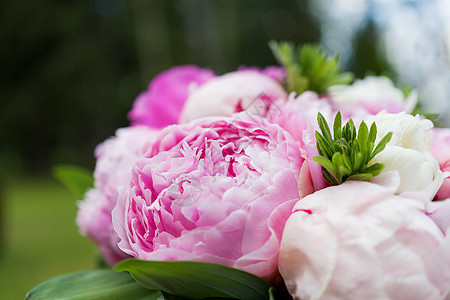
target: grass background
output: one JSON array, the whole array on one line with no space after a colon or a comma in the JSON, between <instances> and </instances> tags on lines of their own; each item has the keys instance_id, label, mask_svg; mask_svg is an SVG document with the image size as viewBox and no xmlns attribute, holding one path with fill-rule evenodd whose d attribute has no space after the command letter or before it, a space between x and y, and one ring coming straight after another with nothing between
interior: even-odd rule
<instances>
[{"instance_id":1,"label":"grass background","mask_svg":"<svg viewBox=\"0 0 450 300\"><path fill-rule=\"evenodd\" d=\"M58 182L49 176L44 177L9 180L3 183L0 197L0 218L1 224L0 247L0 299L24 299L27 292L39 283L56 275L74 271L94 268L95 262L95 247L89 239L80 235L75 220L77 210L75 197Z\"/></svg>"}]
</instances>

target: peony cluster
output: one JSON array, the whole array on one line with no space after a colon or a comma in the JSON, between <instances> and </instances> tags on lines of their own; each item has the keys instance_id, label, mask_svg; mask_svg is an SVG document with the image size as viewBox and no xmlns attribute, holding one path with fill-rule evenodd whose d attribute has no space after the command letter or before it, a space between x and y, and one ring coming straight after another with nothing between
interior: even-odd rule
<instances>
[{"instance_id":1,"label":"peony cluster","mask_svg":"<svg viewBox=\"0 0 450 300\"><path fill-rule=\"evenodd\" d=\"M210 70L189 65L175 67L158 75L137 98L129 115L131 126L120 130L96 149L95 185L80 202L77 223L81 231L95 242L109 266L129 257L147 260L190 260L221 264L249 272L277 286L284 286L294 299L449 299L450 290L450 129L433 128L433 123L422 116L410 114L418 100L414 91L407 97L386 77L368 77L349 85L332 86L324 96L308 90L299 95L285 89L286 74L281 67L264 68L244 67L223 75L216 75ZM393 134L383 151L374 156L368 166L378 163L385 165L381 172L370 181L348 181L332 187L324 178L322 167L314 158L319 154L316 144L316 133L321 129L316 118L320 112L330 127L338 111L342 112L343 124L351 118L358 127L362 121L377 126L377 143L389 132Z\"/></svg>"}]
</instances>

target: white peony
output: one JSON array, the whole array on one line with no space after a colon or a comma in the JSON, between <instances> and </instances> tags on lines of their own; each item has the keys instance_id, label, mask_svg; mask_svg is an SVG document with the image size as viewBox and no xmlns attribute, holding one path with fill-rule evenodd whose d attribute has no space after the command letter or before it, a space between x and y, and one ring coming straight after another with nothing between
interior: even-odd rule
<instances>
[{"instance_id":1,"label":"white peony","mask_svg":"<svg viewBox=\"0 0 450 300\"><path fill-rule=\"evenodd\" d=\"M434 196L443 182L444 176L439 167L438 163L429 150L431 146L433 138L433 125L431 121L426 119L421 119L419 115L414 116L405 113L391 114L383 112L376 115L367 117L366 121L369 127L374 121L377 126L377 144L388 132L392 132L392 138L381 153L375 156L371 163L381 163L385 166L382 173L393 171L398 172L400 179L400 184L396 192L398 194L406 192L414 192L419 191L425 194L427 198L431 200Z\"/></svg>"}]
</instances>

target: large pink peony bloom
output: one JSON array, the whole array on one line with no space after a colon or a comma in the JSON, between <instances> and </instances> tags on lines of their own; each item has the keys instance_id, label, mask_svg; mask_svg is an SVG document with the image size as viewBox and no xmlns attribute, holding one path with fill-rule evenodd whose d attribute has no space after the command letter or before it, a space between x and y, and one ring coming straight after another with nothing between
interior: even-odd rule
<instances>
[{"instance_id":1,"label":"large pink peony bloom","mask_svg":"<svg viewBox=\"0 0 450 300\"><path fill-rule=\"evenodd\" d=\"M291 216L286 224L280 249L279 268L290 294L297 299L444 299L450 295L450 229L445 235L427 215L424 200L410 199L394 195L396 187L387 188L373 183L350 181L340 185L327 188L317 192L298 201Z\"/></svg>"},{"instance_id":2,"label":"large pink peony bloom","mask_svg":"<svg viewBox=\"0 0 450 300\"><path fill-rule=\"evenodd\" d=\"M430 150L431 152L438 162L442 172L449 172L445 174L446 178L438 191L435 197L436 200L441 200L445 199L450 198L450 177L448 177L450 172L450 128L433 128L434 136L434 140L432 146Z\"/></svg>"},{"instance_id":3,"label":"large pink peony bloom","mask_svg":"<svg viewBox=\"0 0 450 300\"><path fill-rule=\"evenodd\" d=\"M190 94L187 100L180 117L180 123L187 122L198 118L210 116L229 116L236 112L245 111L262 116L266 116L267 112L270 108L272 102L278 99L286 99L287 95L284 89L278 82L258 71L246 70L232 72L213 78Z\"/></svg>"},{"instance_id":4,"label":"large pink peony bloom","mask_svg":"<svg viewBox=\"0 0 450 300\"><path fill-rule=\"evenodd\" d=\"M150 83L147 91L142 92L134 102L133 107L128 116L133 126L136 125L145 125L156 128L161 128L173 124L177 124L183 106L191 90L199 86L214 77L214 73L207 69L203 69L193 65L186 65L174 67L156 76Z\"/></svg>"},{"instance_id":5,"label":"large pink peony bloom","mask_svg":"<svg viewBox=\"0 0 450 300\"><path fill-rule=\"evenodd\" d=\"M131 171L131 167L137 158L145 142L156 136L157 131L143 126L138 126L134 127L124 128L116 130L116 136L109 139L98 146L95 151L95 155L97 159L96 167L94 173L95 183L95 187L86 193L84 201L79 201L79 208L76 221L80 229L81 233L87 236L97 244L103 256L108 264L112 265L129 256L119 249L117 245L119 239L112 226L111 212L115 205L118 197L117 186L128 181Z\"/></svg>"},{"instance_id":6,"label":"large pink peony bloom","mask_svg":"<svg viewBox=\"0 0 450 300\"><path fill-rule=\"evenodd\" d=\"M120 238L119 246L125 253L136 258L148 260L190 260L217 263L245 270L270 281L277 273L278 249L285 222L298 198L297 181L303 160L296 142L289 134L277 126L243 112L230 118L204 118L185 124L171 126L163 130L155 142L151 144L134 166L131 180L120 193L117 205L113 211L113 225Z\"/></svg>"}]
</instances>

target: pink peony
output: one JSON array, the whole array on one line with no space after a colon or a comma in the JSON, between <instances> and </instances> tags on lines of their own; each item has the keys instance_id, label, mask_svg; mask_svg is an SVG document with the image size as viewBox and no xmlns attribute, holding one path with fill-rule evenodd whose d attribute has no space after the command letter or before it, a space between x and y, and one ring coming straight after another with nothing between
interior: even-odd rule
<instances>
[{"instance_id":1,"label":"pink peony","mask_svg":"<svg viewBox=\"0 0 450 300\"><path fill-rule=\"evenodd\" d=\"M193 92L187 100L180 117L180 123L187 122L198 118L210 116L229 116L233 114L244 110L250 113L257 114L261 116L265 116L270 108L271 103L278 99L286 99L287 95L284 89L278 82L267 76L253 70L246 70L228 73L224 75L213 78Z\"/></svg>"},{"instance_id":2,"label":"pink peony","mask_svg":"<svg viewBox=\"0 0 450 300\"><path fill-rule=\"evenodd\" d=\"M307 163L302 166L302 171L299 186L301 196L305 196L313 192L322 189L328 185L322 175L321 166L313 160L314 156L318 155L316 144L315 131L319 129L317 118L319 112L326 118L329 124L333 123L335 112L327 99L321 98L314 92L305 92L296 98L294 93L289 95L288 100L284 103L276 102L277 109L272 109L268 117L271 122L279 125L293 136L298 142L302 152L302 156L306 159Z\"/></svg>"},{"instance_id":3,"label":"pink peony","mask_svg":"<svg viewBox=\"0 0 450 300\"><path fill-rule=\"evenodd\" d=\"M434 128L434 140L430 150L433 155L436 159L442 172L449 172L444 175L447 176L444 181L437 193L435 197L436 200L441 200L445 199L450 198L450 142L450 128Z\"/></svg>"},{"instance_id":4,"label":"pink peony","mask_svg":"<svg viewBox=\"0 0 450 300\"><path fill-rule=\"evenodd\" d=\"M450 229L450 198L442 201L434 201L427 203L426 207L427 209L427 213L430 217L439 227L444 233L448 230Z\"/></svg>"},{"instance_id":5,"label":"pink peony","mask_svg":"<svg viewBox=\"0 0 450 300\"><path fill-rule=\"evenodd\" d=\"M280 249L279 268L290 294L296 299L443 299L450 293L450 229L445 235L425 213L425 201L393 195L397 187L387 188L376 184L365 182L349 181L341 185L326 188L302 199L295 206L293 212L286 224Z\"/></svg>"},{"instance_id":6,"label":"pink peony","mask_svg":"<svg viewBox=\"0 0 450 300\"><path fill-rule=\"evenodd\" d=\"M96 167L94 173L95 183L95 187L86 193L84 201L79 202L79 208L76 222L80 229L81 233L87 236L99 246L100 251L108 264L113 265L125 258L130 257L120 250L117 245L119 239L112 226L111 212L116 204L118 193L116 189L118 185L123 184L127 181L131 173L131 166L137 158L144 143L156 135L157 131L143 126L137 126L116 130L116 136L109 139L98 146L95 151L95 155L97 159Z\"/></svg>"},{"instance_id":7,"label":"pink peony","mask_svg":"<svg viewBox=\"0 0 450 300\"><path fill-rule=\"evenodd\" d=\"M171 126L163 130L155 142L149 145L143 156L135 163L131 180L120 193L117 205L113 211L113 225L120 238L119 246L125 253L136 258L148 260L190 260L216 263L242 269L268 280L277 275L278 250L285 222L298 198L297 181L303 160L296 142L290 135L279 127L260 119L256 122L254 117L243 112L227 118L204 118L185 124Z\"/></svg>"},{"instance_id":8,"label":"pink peony","mask_svg":"<svg viewBox=\"0 0 450 300\"><path fill-rule=\"evenodd\" d=\"M160 74L153 79L149 85L148 90L140 94L133 104L133 107L128 116L132 125L144 125L156 128L161 128L173 124L177 124L181 110L189 94L190 90L201 85L210 79L214 77L214 73L208 69L204 69L191 65L174 67Z\"/></svg>"}]
</instances>

